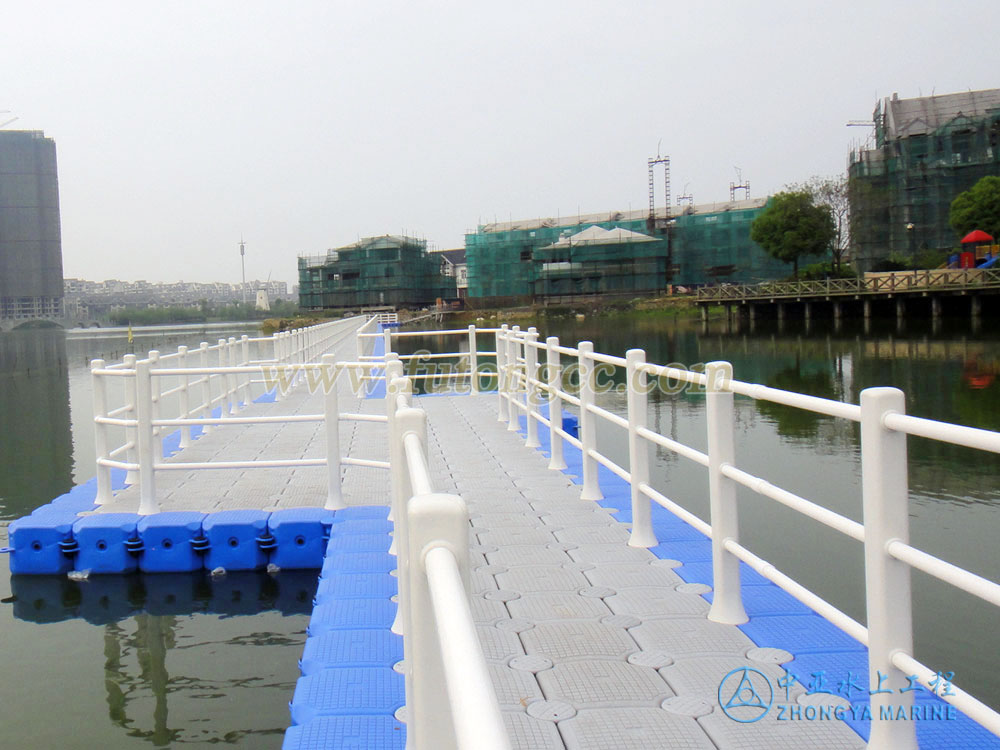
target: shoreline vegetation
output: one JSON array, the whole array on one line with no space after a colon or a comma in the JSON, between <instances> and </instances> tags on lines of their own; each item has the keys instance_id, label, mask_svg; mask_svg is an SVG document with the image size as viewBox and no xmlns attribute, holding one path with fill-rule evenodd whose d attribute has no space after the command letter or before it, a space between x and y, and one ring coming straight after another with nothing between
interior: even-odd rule
<instances>
[{"instance_id":1,"label":"shoreline vegetation","mask_svg":"<svg viewBox=\"0 0 1000 750\"><path fill-rule=\"evenodd\" d=\"M640 315L651 318L697 318L701 313L692 296L662 296L637 298L626 300L595 300L569 305L539 305L502 308L480 308L455 311L443 311L447 317L448 325L453 327L472 324L483 320L510 321L552 318L594 317L609 318ZM321 323L344 316L343 311L331 310L329 314L315 313L300 313L292 317L270 318L263 321L262 328L266 335L278 331L284 331ZM400 325L405 325L410 320L427 314L427 310L409 310L403 309L398 311ZM709 307L709 317L724 314L722 305Z\"/></svg>"}]
</instances>

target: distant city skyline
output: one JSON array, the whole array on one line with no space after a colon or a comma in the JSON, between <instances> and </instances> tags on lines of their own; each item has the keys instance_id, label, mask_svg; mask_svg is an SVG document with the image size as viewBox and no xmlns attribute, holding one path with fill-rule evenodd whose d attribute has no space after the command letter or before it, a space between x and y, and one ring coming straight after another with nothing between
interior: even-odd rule
<instances>
[{"instance_id":1,"label":"distant city skyline","mask_svg":"<svg viewBox=\"0 0 1000 750\"><path fill-rule=\"evenodd\" d=\"M520 1L504 5L334 4L311 0L282 5L265 2L206 4L185 0L153 7L97 0L90 3L17 4L5 9L0 61L5 77L0 102L6 129L41 129L58 143L64 270L69 277L240 281L240 236L246 241L246 274L295 282L297 255L314 255L374 234L406 234L425 238L439 248L459 247L479 223L637 209L647 206L646 158L660 154L672 157L673 196L692 195L697 203L726 200L738 170L758 198L814 176L844 174L849 147L867 137L870 129L844 127L849 120L869 120L878 98L897 92L901 98L997 87L1000 48L971 39L993 40L1000 28L994 2L970 0L957 9L926 0L815 5L783 0L754 5L711 2L680 7L644 0L608 7Z\"/></svg>"}]
</instances>

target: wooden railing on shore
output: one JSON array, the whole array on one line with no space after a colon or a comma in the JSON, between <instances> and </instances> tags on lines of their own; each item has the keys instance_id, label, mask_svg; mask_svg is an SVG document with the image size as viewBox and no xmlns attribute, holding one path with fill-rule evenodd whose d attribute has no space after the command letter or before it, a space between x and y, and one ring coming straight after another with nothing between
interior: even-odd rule
<instances>
[{"instance_id":1,"label":"wooden railing on shore","mask_svg":"<svg viewBox=\"0 0 1000 750\"><path fill-rule=\"evenodd\" d=\"M751 300L773 299L833 297L886 294L932 290L937 291L958 291L1000 288L1000 269L934 269L866 274L863 278L830 279L822 280L766 282L757 284L725 284L697 289L696 300L700 302L739 302Z\"/></svg>"}]
</instances>

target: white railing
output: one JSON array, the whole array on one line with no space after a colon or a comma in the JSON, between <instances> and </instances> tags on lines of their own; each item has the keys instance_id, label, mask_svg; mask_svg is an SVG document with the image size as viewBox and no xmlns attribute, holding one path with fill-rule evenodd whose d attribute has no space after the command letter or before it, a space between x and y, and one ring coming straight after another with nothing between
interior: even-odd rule
<instances>
[{"instance_id":1,"label":"white railing","mask_svg":"<svg viewBox=\"0 0 1000 750\"><path fill-rule=\"evenodd\" d=\"M652 547L658 543L651 521L651 502L662 506L712 540L714 596L708 619L734 625L748 621L742 602L739 562L745 563L868 648L871 684L895 690L872 695L870 748L905 750L916 748L914 722L887 720L881 709L903 710L908 716L913 692L897 692L910 684L907 675L917 675L924 686L935 692L936 672L914 658L910 569L915 568L991 603L1000 606L1000 585L909 545L906 435L914 435L1000 454L1000 433L905 416L904 394L895 388L871 388L862 392L859 406L734 380L729 362L711 362L700 372L646 362L643 349L631 349L624 358L595 352L590 342L580 342L576 348L561 346L556 336L539 343L536 329L505 326L487 331L496 334L498 417L511 431L519 429L519 415L526 415L526 445L538 446L538 424L545 424L552 433L550 469L565 469L564 442L582 451L582 500L602 500L598 469L602 465L630 484L632 520L629 546ZM738 394L861 424L862 499L863 525L736 466L734 396ZM867 627L780 571L740 543L736 488L741 485L864 544ZM647 397L656 380L684 383L706 396L707 452L688 446L648 428ZM707 468L710 517L707 523L650 485L648 451L650 443ZM624 368L628 416L621 416L596 405L597 368ZM950 694L939 696L995 734L1000 735L1000 714L952 684ZM628 469L597 450L596 435L611 424L628 434ZM562 427L563 406L576 407L579 417L579 437L574 437ZM393 336L465 335L466 330L395 332ZM571 368L578 374L576 393L566 390ZM565 367L562 357L576 358L575 367ZM538 410L544 401L549 405L549 418ZM461 357L463 352L451 352L438 357ZM475 329L467 333L475 341Z\"/></svg>"},{"instance_id":2,"label":"white railing","mask_svg":"<svg viewBox=\"0 0 1000 750\"><path fill-rule=\"evenodd\" d=\"M469 580L469 513L463 500L455 495L435 493L428 463L426 413L411 406L412 383L402 376L402 363L390 354L387 360L386 401L389 420L392 485L393 552L398 560L398 609L393 631L403 636L408 731L407 746L416 750L510 750L509 741L471 612Z\"/></svg>"},{"instance_id":3,"label":"white railing","mask_svg":"<svg viewBox=\"0 0 1000 750\"><path fill-rule=\"evenodd\" d=\"M479 334L496 334L502 329L496 328L479 328L471 324L467 328L429 331L402 331L386 329L379 333L365 331L359 332L358 361L383 360L385 355L371 355L371 345L361 343L362 339L370 342L377 337L382 337L384 341L384 353L389 354L395 353L392 339L398 339L426 336L449 336L466 337L468 350L443 353L397 354L397 358L405 362L420 361L429 361L439 359L458 359L465 365L465 369L452 372L422 373L410 372L406 377L417 380L461 380L468 379L470 390L475 393L480 391L480 375L488 376L496 374L483 368L479 359L497 357L497 351L479 350ZM363 353L362 347L367 348Z\"/></svg>"},{"instance_id":4,"label":"white railing","mask_svg":"<svg viewBox=\"0 0 1000 750\"><path fill-rule=\"evenodd\" d=\"M202 342L194 362L191 350L183 346L167 356L152 350L144 360L127 354L122 364L106 366L102 359L92 361L97 486L96 503L102 505L112 501L111 468L126 470L126 484L139 484L139 514L146 515L159 511L156 488L156 472L173 471L327 466L328 481L327 509L343 508L340 475L342 465L388 468L388 462L339 455L339 423L343 421L387 421L386 416L343 413L339 409L335 382L343 371L368 371L368 363L339 362L325 352L353 334L360 324L356 318L276 334L271 337L220 340L214 347ZM297 422L325 422L328 448L324 457L233 461L164 461L162 445L163 436L179 427L181 449L191 444L193 427L201 427L207 432L223 425L282 424ZM275 389L276 399L283 398L289 390L307 381L311 387L324 388L324 411L318 414L239 416L240 411L251 401L255 384ZM124 380L121 405L109 409L108 380ZM113 448L111 430L124 428L125 442ZM166 405L172 403L174 416L165 416ZM258 347L257 359L251 359L251 344Z\"/></svg>"}]
</instances>

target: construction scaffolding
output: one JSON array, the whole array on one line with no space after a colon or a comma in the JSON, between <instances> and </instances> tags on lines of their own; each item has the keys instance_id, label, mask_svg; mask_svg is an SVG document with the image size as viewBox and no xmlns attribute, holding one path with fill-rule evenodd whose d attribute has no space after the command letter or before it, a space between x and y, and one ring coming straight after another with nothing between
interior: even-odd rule
<instances>
[{"instance_id":1,"label":"construction scaffolding","mask_svg":"<svg viewBox=\"0 0 1000 750\"><path fill-rule=\"evenodd\" d=\"M565 296L612 294L648 294L666 291L668 285L700 285L725 282L746 283L788 277L791 267L772 258L750 239L750 224L766 207L766 198L733 202L656 208L651 216L647 211L614 212L573 217L572 221L551 218L483 225L466 237L470 302L484 306L522 303ZM818 262L820 257L803 261Z\"/></svg>"},{"instance_id":2,"label":"construction scaffolding","mask_svg":"<svg viewBox=\"0 0 1000 750\"><path fill-rule=\"evenodd\" d=\"M890 257L912 259L922 251L957 248L959 238L949 225L950 203L984 176L1000 174L1000 89L908 99L887 98L877 104L873 114L874 147L852 149L849 160L849 190L851 210L851 253L856 269L868 271Z\"/></svg>"},{"instance_id":3,"label":"construction scaffolding","mask_svg":"<svg viewBox=\"0 0 1000 750\"><path fill-rule=\"evenodd\" d=\"M351 245L331 250L324 256L298 257L300 306L308 310L423 307L435 304L439 300L451 301L457 298L455 278L443 274L441 258L427 252L426 240L402 236L364 238Z\"/></svg>"}]
</instances>

